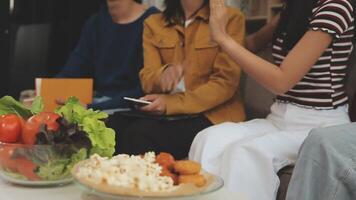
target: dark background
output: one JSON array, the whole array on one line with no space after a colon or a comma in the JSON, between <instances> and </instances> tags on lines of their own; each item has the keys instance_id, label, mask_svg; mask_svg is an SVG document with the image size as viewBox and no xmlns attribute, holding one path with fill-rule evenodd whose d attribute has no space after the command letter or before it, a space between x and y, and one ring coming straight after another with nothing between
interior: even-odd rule
<instances>
[{"instance_id":1,"label":"dark background","mask_svg":"<svg viewBox=\"0 0 356 200\"><path fill-rule=\"evenodd\" d=\"M0 90L0 97L9 94L18 97L20 90L34 88L34 83L20 82L26 78L26 73L18 74L14 77L10 69L17 68L23 68L25 72L28 67L37 63L28 63L35 61L13 55L16 51L14 45L18 39L15 35L21 27L25 27L29 25L42 24L47 24L50 28L49 37L49 41L40 41L48 44L48 49L44 55L46 58L46 63L41 72L38 72L41 76L50 77L58 73L63 66L69 54L76 44L79 37L84 22L99 9L104 0L14 0L14 10L10 14L9 4L10 0L0 0ZM23 59L23 62L17 62L22 66L15 66L13 59L19 60ZM15 86L12 85L13 80L8 79L16 79L17 85ZM31 39L29 35L29 38L21 38L25 40Z\"/></svg>"},{"instance_id":2,"label":"dark background","mask_svg":"<svg viewBox=\"0 0 356 200\"><path fill-rule=\"evenodd\" d=\"M0 0L0 97L6 95L10 95L18 98L21 91L34 88L34 78L39 77L52 77L59 72L64 65L68 56L78 41L83 24L88 18L98 10L105 0L14 0L14 10L10 13L9 5L10 0ZM254 21L254 23L247 23L247 29L249 33L259 29L266 21ZM42 28L37 27L37 25L42 26ZM35 25L35 29L30 27Z\"/></svg>"}]
</instances>

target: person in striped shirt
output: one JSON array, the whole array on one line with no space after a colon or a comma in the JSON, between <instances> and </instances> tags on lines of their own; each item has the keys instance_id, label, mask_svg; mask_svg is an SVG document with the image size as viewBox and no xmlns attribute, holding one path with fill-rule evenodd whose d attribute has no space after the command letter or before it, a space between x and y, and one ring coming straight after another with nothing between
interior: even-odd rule
<instances>
[{"instance_id":1,"label":"person in striped shirt","mask_svg":"<svg viewBox=\"0 0 356 200\"><path fill-rule=\"evenodd\" d=\"M195 138L190 150L189 157L193 160L199 161L207 171L222 176L226 184L228 190L235 191L243 194L252 200L275 200L279 185L278 171L284 167L295 163L301 145L312 129L350 123L348 108L348 100L345 87L345 78L347 74L347 64L352 51L355 34L354 17L354 0L286 0L284 9L281 14L255 34L247 38L247 49L233 41L226 31L226 26L229 22L226 17L226 8L223 0L210 0L210 27L212 38L246 73L262 85L277 95L275 102L272 106L270 115L265 119L258 119L241 123L226 123L203 130ZM268 62L258 57L251 52L259 49L272 42L275 63Z\"/></svg>"}]
</instances>

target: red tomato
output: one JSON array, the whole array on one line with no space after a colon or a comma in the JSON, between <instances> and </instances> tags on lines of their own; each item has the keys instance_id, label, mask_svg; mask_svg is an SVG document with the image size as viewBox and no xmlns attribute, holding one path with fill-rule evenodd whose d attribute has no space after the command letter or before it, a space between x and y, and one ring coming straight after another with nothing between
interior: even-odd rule
<instances>
[{"instance_id":1,"label":"red tomato","mask_svg":"<svg viewBox=\"0 0 356 200\"><path fill-rule=\"evenodd\" d=\"M38 167L31 161L27 159L23 158L15 160L18 162L17 171L26 177L30 180L33 181L40 180L40 179L35 173L35 171Z\"/></svg>"},{"instance_id":2,"label":"red tomato","mask_svg":"<svg viewBox=\"0 0 356 200\"><path fill-rule=\"evenodd\" d=\"M162 152L160 154L156 156L156 162L161 166L164 168L166 168L170 170L173 168L175 161L174 157L171 154Z\"/></svg>"},{"instance_id":3,"label":"red tomato","mask_svg":"<svg viewBox=\"0 0 356 200\"><path fill-rule=\"evenodd\" d=\"M54 131L58 130L59 126L59 124L55 121L60 117L58 114L49 112L42 112L28 119L25 123L22 134L22 140L24 144L35 144L36 140L36 137L39 131L39 129L42 124L46 124L49 131Z\"/></svg>"},{"instance_id":4,"label":"red tomato","mask_svg":"<svg viewBox=\"0 0 356 200\"><path fill-rule=\"evenodd\" d=\"M13 143L17 142L20 138L21 133L22 129L22 119L16 115L14 114L9 114L7 115L1 115L0 118L0 142L9 143Z\"/></svg>"},{"instance_id":5,"label":"red tomato","mask_svg":"<svg viewBox=\"0 0 356 200\"><path fill-rule=\"evenodd\" d=\"M16 160L15 160L11 158L14 151L15 147L10 146L0 145L0 164L1 168L3 168L11 171L12 172L16 172L17 170L17 164Z\"/></svg>"}]
</instances>

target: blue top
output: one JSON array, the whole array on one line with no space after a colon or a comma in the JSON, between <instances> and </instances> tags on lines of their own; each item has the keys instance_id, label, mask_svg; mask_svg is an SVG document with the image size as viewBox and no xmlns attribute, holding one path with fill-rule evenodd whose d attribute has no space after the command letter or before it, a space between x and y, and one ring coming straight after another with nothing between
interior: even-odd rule
<instances>
[{"instance_id":1,"label":"blue top","mask_svg":"<svg viewBox=\"0 0 356 200\"><path fill-rule=\"evenodd\" d=\"M103 7L98 13L90 18L86 23L83 28L80 39L76 47L71 54L63 70L56 76L59 78L94 78L94 88L96 92L96 97L110 97L105 99L111 99L103 102L95 102L88 107L102 110L124 107L128 107L126 103L123 99L124 96L133 97L137 98L143 95L140 83L139 72L143 65L143 49L142 45L143 21L152 14L160 11L154 7L148 8L144 14L132 23L124 24L118 24L113 21L108 11L107 7Z\"/></svg>"}]
</instances>

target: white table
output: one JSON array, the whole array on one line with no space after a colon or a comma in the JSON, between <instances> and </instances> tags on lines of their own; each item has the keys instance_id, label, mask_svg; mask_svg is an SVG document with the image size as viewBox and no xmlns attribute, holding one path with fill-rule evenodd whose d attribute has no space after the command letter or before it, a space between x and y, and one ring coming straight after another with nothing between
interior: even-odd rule
<instances>
[{"instance_id":1,"label":"white table","mask_svg":"<svg viewBox=\"0 0 356 200\"><path fill-rule=\"evenodd\" d=\"M83 193L81 191L78 187L73 184L61 187L49 188L35 188L23 187L10 184L0 179L0 200L97 200L99 199L89 197ZM199 198L196 200L246 200L240 196L242 195L228 193L225 189L220 190L220 191L210 195Z\"/></svg>"}]
</instances>

